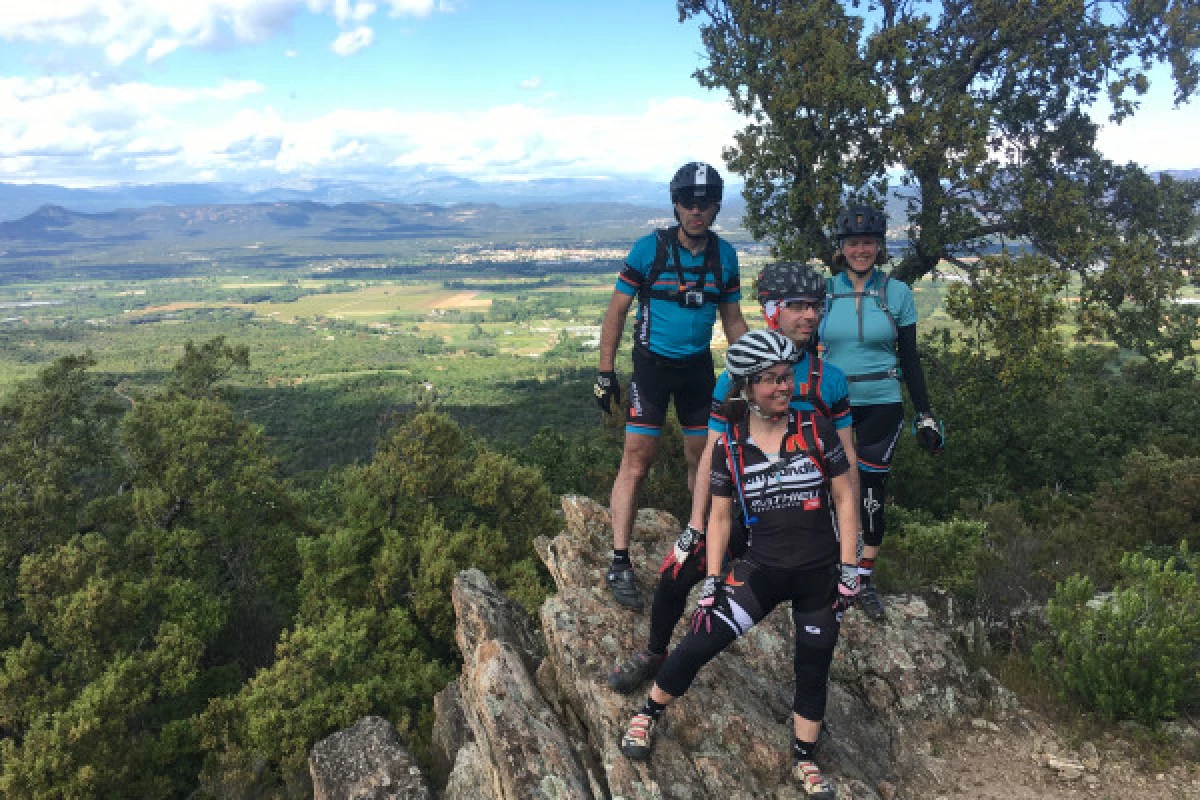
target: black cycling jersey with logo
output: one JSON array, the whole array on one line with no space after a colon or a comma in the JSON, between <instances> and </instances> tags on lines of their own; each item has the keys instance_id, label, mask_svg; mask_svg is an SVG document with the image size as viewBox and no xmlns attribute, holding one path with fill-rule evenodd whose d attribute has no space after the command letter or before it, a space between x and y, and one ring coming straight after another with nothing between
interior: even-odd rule
<instances>
[{"instance_id":1,"label":"black cycling jersey with logo","mask_svg":"<svg viewBox=\"0 0 1200 800\"><path fill-rule=\"evenodd\" d=\"M749 543L745 558L765 566L784 568L813 568L833 564L839 560L838 534L828 487L831 480L848 472L850 465L832 422L828 418L810 413L792 411L789 415L789 427L784 439L796 433L798 424L814 425L822 455L823 467L806 452L795 452L773 462L764 452L764 447L747 436L744 423L738 426L732 457L743 479L742 493L747 507L747 517L753 520L749 526ZM714 449L710 479L711 494L715 497L734 497L738 491L731 473L731 456L722 435ZM783 440L766 448L772 453L782 450Z\"/></svg>"}]
</instances>

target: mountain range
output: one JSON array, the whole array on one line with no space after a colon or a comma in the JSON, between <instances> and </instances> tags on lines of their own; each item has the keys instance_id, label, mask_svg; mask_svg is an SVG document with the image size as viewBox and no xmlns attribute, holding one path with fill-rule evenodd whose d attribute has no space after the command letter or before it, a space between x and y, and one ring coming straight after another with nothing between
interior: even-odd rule
<instances>
[{"instance_id":1,"label":"mountain range","mask_svg":"<svg viewBox=\"0 0 1200 800\"><path fill-rule=\"evenodd\" d=\"M528 203L618 203L666 208L668 202L666 186L657 182L619 179L549 179L525 181L480 182L449 175L427 175L385 184L350 181L302 181L279 185L216 183L131 184L102 187L74 188L48 184L0 184L0 220L19 219L48 204L86 213L165 206L230 205L285 202L290 203L314 202L332 205L348 203L432 203L437 204L478 203L517 205ZM740 187L731 187L729 202L740 207Z\"/></svg>"}]
</instances>

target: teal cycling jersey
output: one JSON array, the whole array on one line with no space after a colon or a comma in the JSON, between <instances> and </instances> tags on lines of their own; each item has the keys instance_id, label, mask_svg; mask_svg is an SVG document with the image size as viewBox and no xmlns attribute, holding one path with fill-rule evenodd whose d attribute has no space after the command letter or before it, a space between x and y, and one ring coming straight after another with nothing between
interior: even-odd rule
<instances>
[{"instance_id":1,"label":"teal cycling jersey","mask_svg":"<svg viewBox=\"0 0 1200 800\"><path fill-rule=\"evenodd\" d=\"M874 270L860 293L856 293L846 271L830 279L825 311L819 329L823 358L841 369L848 379L851 406L859 406L902 402L897 361L897 328L917 324L917 314L910 286Z\"/></svg>"},{"instance_id":2,"label":"teal cycling jersey","mask_svg":"<svg viewBox=\"0 0 1200 800\"><path fill-rule=\"evenodd\" d=\"M668 249L667 263L655 278L653 286L647 286L657 251L657 234L652 233L638 240L633 246L617 279L615 290L627 295L640 295L634 334L636 344L660 356L675 359L691 358L709 349L719 303L738 303L741 298L739 264L734 248L714 234L718 264L706 268L704 251L697 255L682 247ZM706 300L695 307L686 307L676 300L650 296L646 290L655 289L665 292L678 292L682 273L683 287L703 294ZM681 263L676 265L674 252L678 252ZM721 270L720 281L715 273L717 265Z\"/></svg>"},{"instance_id":3,"label":"teal cycling jersey","mask_svg":"<svg viewBox=\"0 0 1200 800\"><path fill-rule=\"evenodd\" d=\"M802 360L794 366L795 393L788 407L797 411L812 411L829 417L837 430L848 428L852 423L846 378L843 372L823 359L818 359L814 365L812 354L806 352ZM727 372L723 371L717 380L713 393L708 426L709 430L721 434L727 433L728 424L723 412L723 407L733 383ZM818 407L806 398L814 389L824 408ZM815 374L816 387L808 386L810 377Z\"/></svg>"}]
</instances>

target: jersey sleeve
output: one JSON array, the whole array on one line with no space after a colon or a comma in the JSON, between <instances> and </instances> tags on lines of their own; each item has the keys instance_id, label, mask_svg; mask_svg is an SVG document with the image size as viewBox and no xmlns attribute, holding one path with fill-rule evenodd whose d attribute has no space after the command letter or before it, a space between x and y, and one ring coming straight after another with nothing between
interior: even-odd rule
<instances>
[{"instance_id":1,"label":"jersey sleeve","mask_svg":"<svg viewBox=\"0 0 1200 800\"><path fill-rule=\"evenodd\" d=\"M888 284L888 303L898 327L917 324L918 317L911 288L905 283L897 279L889 279Z\"/></svg>"},{"instance_id":2,"label":"jersey sleeve","mask_svg":"<svg viewBox=\"0 0 1200 800\"><path fill-rule=\"evenodd\" d=\"M656 233L640 238L633 246L617 278L615 290L630 296L636 295L649 275L656 252Z\"/></svg>"},{"instance_id":3,"label":"jersey sleeve","mask_svg":"<svg viewBox=\"0 0 1200 800\"><path fill-rule=\"evenodd\" d=\"M716 381L711 399L708 426L709 430L721 434L727 433L728 422L724 415L724 409L725 399L732 384L727 372L723 370Z\"/></svg>"},{"instance_id":4,"label":"jersey sleeve","mask_svg":"<svg viewBox=\"0 0 1200 800\"><path fill-rule=\"evenodd\" d=\"M836 429L841 430L851 426L852 420L848 390L848 382L843 371L825 360L820 389L821 395L830 409L832 420Z\"/></svg>"},{"instance_id":5,"label":"jersey sleeve","mask_svg":"<svg viewBox=\"0 0 1200 800\"><path fill-rule=\"evenodd\" d=\"M721 303L737 303L741 301L740 271L739 263L735 249L722 239L720 243L719 253L723 271L723 289L720 299Z\"/></svg>"},{"instance_id":6,"label":"jersey sleeve","mask_svg":"<svg viewBox=\"0 0 1200 800\"><path fill-rule=\"evenodd\" d=\"M719 497L732 497L734 490L733 483L725 455L724 436L721 436L714 447L712 456L709 483L711 495Z\"/></svg>"},{"instance_id":7,"label":"jersey sleeve","mask_svg":"<svg viewBox=\"0 0 1200 800\"><path fill-rule=\"evenodd\" d=\"M814 424L822 445L827 475L829 479L843 475L851 468L846 453L832 421L820 416L816 416Z\"/></svg>"}]
</instances>

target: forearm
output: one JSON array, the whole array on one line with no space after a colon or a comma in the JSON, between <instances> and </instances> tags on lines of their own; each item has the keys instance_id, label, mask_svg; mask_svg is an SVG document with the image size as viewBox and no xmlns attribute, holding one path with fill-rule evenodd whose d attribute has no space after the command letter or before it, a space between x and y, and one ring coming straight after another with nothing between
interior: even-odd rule
<instances>
[{"instance_id":1,"label":"forearm","mask_svg":"<svg viewBox=\"0 0 1200 800\"><path fill-rule=\"evenodd\" d=\"M728 343L733 343L748 331L748 327L738 303L722 303L719 307L723 330Z\"/></svg>"},{"instance_id":2,"label":"forearm","mask_svg":"<svg viewBox=\"0 0 1200 800\"><path fill-rule=\"evenodd\" d=\"M694 484L689 524L694 528L701 531L705 530L709 510L710 494L710 486L709 475L711 471L713 451L719 435L710 429L704 451L697 466L696 477Z\"/></svg>"},{"instance_id":3,"label":"forearm","mask_svg":"<svg viewBox=\"0 0 1200 800\"><path fill-rule=\"evenodd\" d=\"M926 413L930 411L930 407L925 380L917 349L916 328L915 324L902 327L898 329L898 360L915 410L919 413Z\"/></svg>"},{"instance_id":4,"label":"forearm","mask_svg":"<svg viewBox=\"0 0 1200 800\"><path fill-rule=\"evenodd\" d=\"M599 364L599 371L610 371L614 369L616 353L622 336L626 318L632 298L615 291L602 323L599 346L600 359Z\"/></svg>"},{"instance_id":5,"label":"forearm","mask_svg":"<svg viewBox=\"0 0 1200 800\"><path fill-rule=\"evenodd\" d=\"M708 575L719 575L722 570L725 554L728 544L732 520L732 499L725 497L713 497L711 510L706 533L706 559Z\"/></svg>"},{"instance_id":6,"label":"forearm","mask_svg":"<svg viewBox=\"0 0 1200 800\"><path fill-rule=\"evenodd\" d=\"M842 563L852 564L857 562L858 538L860 528L859 513L859 497L857 489L850 476L856 470L852 469L833 479L831 485L831 492L835 507L840 539L840 559Z\"/></svg>"},{"instance_id":7,"label":"forearm","mask_svg":"<svg viewBox=\"0 0 1200 800\"><path fill-rule=\"evenodd\" d=\"M855 496L859 496L861 490L857 465L858 462L854 442L853 428L850 425L845 428L837 430L837 434L846 454L847 460L851 467L848 473L852 483Z\"/></svg>"}]
</instances>

